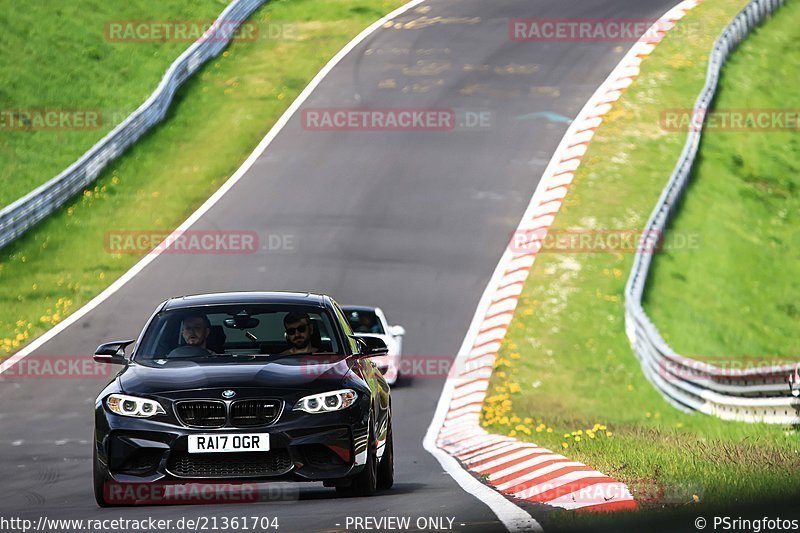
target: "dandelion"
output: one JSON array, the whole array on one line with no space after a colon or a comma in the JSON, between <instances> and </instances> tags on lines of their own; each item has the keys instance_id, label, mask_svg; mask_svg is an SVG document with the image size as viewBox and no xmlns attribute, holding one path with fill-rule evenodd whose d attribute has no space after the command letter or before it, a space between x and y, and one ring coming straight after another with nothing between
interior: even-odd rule
<instances>
[{"instance_id":1,"label":"dandelion","mask_svg":"<svg viewBox=\"0 0 800 533\"><path fill-rule=\"evenodd\" d=\"M566 442L562 442L562 448L566 449L567 448L569 447L569 444Z\"/></svg>"},{"instance_id":2,"label":"dandelion","mask_svg":"<svg viewBox=\"0 0 800 533\"><path fill-rule=\"evenodd\" d=\"M613 433L610 431L606 431L606 436L608 437L612 437Z\"/></svg>"}]
</instances>

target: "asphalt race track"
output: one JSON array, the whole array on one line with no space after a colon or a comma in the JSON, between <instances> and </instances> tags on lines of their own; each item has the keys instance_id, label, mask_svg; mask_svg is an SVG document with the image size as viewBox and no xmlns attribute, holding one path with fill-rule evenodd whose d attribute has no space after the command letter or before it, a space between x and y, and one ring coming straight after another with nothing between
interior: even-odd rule
<instances>
[{"instance_id":1,"label":"asphalt race track","mask_svg":"<svg viewBox=\"0 0 800 533\"><path fill-rule=\"evenodd\" d=\"M381 305L392 322L406 326L405 354L453 357L459 347L481 294L568 123L562 117L574 117L632 43L596 42L511 42L508 33L509 18L654 18L674 4L665 0L482 0L431 0L396 18L397 23L418 22L407 27L382 28L365 40L335 68L308 99L303 108L427 108L456 110L456 127L448 131L309 131L297 113L245 176L192 229L258 232L263 249L255 254L162 254L120 291L29 357L90 354L101 341L135 337L156 305L172 295L231 290L297 290L329 293L341 303ZM334 491L317 484L281 485L274 501L243 505L191 505L98 509L91 494L91 444L93 400L107 379L3 379L0 383L0 516L30 518L171 518L207 516L276 516L282 531L344 531L347 517L385 516L452 517L455 530L490 531L502 529L490 508L462 490L423 447L422 441L439 397L444 376L417 376L393 391L396 473L395 488L369 499L337 498ZM534 510L537 520L547 512Z\"/></svg>"}]
</instances>

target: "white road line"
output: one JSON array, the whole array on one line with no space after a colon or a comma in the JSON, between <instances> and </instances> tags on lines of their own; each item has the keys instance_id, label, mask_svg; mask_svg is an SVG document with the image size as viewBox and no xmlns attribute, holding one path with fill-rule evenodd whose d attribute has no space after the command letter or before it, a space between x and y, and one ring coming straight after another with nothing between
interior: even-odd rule
<instances>
[{"instance_id":1,"label":"white road line","mask_svg":"<svg viewBox=\"0 0 800 533\"><path fill-rule=\"evenodd\" d=\"M425 0L412 0L367 27L337 53L314 77L279 119L239 168L224 184L166 239L166 241L177 240L177 236L188 229L215 205L248 171L316 88L334 67L361 42L387 22L423 2ZM159 247L147 255L101 293L71 315L12 356L0 363L0 374L48 342L96 308L118 291L156 259L165 250Z\"/></svg>"},{"instance_id":2,"label":"white road line","mask_svg":"<svg viewBox=\"0 0 800 533\"><path fill-rule=\"evenodd\" d=\"M655 47L640 40L633 45L585 104L561 140L546 168L525 212L518 223L517 231L549 228L567 192L566 187L558 187L570 184L585 152L587 143L594 135L592 129L603 123L602 114L612 108L610 102L618 99L621 91L633 82L625 76L638 76L641 59L636 55L650 53ZM482 335L491 317L503 312L514 312L518 303L516 286L509 283L527 280L529 270L535 260L535 253L516 254L508 246L500 259L481 297L454 364L458 368L467 359L479 356L495 357L501 343L496 340L498 330ZM457 481L464 483L465 490L472 491L480 484L464 473L460 464L446 450L458 450L458 440L468 441L469 433L460 428L459 433L445 430L447 416L455 394L455 379L449 377L444 386L434 415L423 442L425 447ZM493 498L499 510L497 515L509 529L541 528L529 515L509 507L510 501ZM659 18L658 24L669 18L679 18L698 3L694 0L683 0ZM483 435L487 432L475 421L474 432ZM608 478L611 485L623 485ZM590 501L573 507L592 505ZM478 391L485 396L486 389Z\"/></svg>"}]
</instances>

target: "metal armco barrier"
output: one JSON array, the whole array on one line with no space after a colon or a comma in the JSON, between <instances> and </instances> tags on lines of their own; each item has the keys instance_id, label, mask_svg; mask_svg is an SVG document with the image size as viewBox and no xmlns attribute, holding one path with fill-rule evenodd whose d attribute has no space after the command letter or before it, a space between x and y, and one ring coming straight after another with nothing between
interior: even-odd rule
<instances>
[{"instance_id":1,"label":"metal armco barrier","mask_svg":"<svg viewBox=\"0 0 800 533\"><path fill-rule=\"evenodd\" d=\"M95 181L101 171L150 129L163 119L177 89L208 60L218 55L228 45L234 30L267 0L233 0L215 21L207 33L215 37L198 39L170 65L156 89L144 103L75 162L57 176L0 211L0 248L5 247ZM215 29L225 27L224 37Z\"/></svg>"},{"instance_id":2,"label":"metal armco barrier","mask_svg":"<svg viewBox=\"0 0 800 533\"><path fill-rule=\"evenodd\" d=\"M800 424L800 400L797 396L800 389L800 378L795 364L744 369L725 369L679 355L667 344L643 309L642 298L653 254L638 250L625 290L626 332L646 376L668 401L678 408L687 411L697 411L728 420L782 424ZM721 69L728 56L753 29L783 4L783 0L753 0L737 15L716 40L711 52L705 84L694 106L694 110L705 110L710 108L717 86ZM662 235L675 211L688 183L699 145L702 128L690 128L681 156L646 225L644 234L655 231Z\"/></svg>"}]
</instances>

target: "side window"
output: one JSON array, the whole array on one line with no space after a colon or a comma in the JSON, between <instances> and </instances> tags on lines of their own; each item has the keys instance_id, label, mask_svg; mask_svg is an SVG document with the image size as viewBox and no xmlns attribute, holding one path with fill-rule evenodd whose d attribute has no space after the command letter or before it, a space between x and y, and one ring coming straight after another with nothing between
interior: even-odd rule
<instances>
[{"instance_id":1,"label":"side window","mask_svg":"<svg viewBox=\"0 0 800 533\"><path fill-rule=\"evenodd\" d=\"M353 332L349 323L339 305L331 299L336 313L336 318L340 324L342 330L346 337L345 341L348 343L351 353L356 354L360 352L359 344L352 338Z\"/></svg>"}]
</instances>

